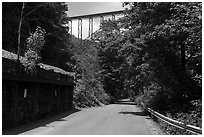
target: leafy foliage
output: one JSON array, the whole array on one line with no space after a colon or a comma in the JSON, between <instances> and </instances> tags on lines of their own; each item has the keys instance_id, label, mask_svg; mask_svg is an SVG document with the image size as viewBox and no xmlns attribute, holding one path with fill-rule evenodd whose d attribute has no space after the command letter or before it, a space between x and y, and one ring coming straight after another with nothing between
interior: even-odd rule
<instances>
[{"instance_id":1,"label":"leafy foliage","mask_svg":"<svg viewBox=\"0 0 204 137\"><path fill-rule=\"evenodd\" d=\"M124 17L116 21L106 21L101 25L102 31L98 32L98 37L94 37L100 42L99 51L99 61L101 68L102 80L105 90L113 96L122 97L119 95L129 95L132 99L136 99L138 103L142 101L146 105L155 109L155 110L164 112L169 111L164 108L176 110L176 107L170 108L172 105L178 104L184 106L192 101L201 99L202 91L201 86L202 76L201 72L202 64L202 48L201 44L202 36L202 16L201 11L202 7L202 3L183 3L143 2L141 3L125 3L130 5L130 10L126 11L127 15ZM184 111L180 114L184 116L187 115ZM185 109L190 111L191 107L185 107ZM198 115L200 110L194 109ZM188 115L189 119L193 118L193 115Z\"/></svg>"},{"instance_id":2,"label":"leafy foliage","mask_svg":"<svg viewBox=\"0 0 204 137\"><path fill-rule=\"evenodd\" d=\"M67 15L68 7L67 3L59 2L25 2L23 11L21 31L21 40L20 51L21 55L25 55L27 59L25 64L29 70L33 71L36 64L40 61L47 64L61 68L67 71L71 71L75 70L77 75L76 77L77 83L74 94L74 100L80 104L77 106L90 106L102 104L101 102L108 103L109 99L109 95L104 93L103 86L100 81L98 59L97 53L98 51L92 43L83 42L83 44L80 44L80 41L74 38L68 34L68 23L69 19ZM17 52L17 41L19 21L21 17L22 6L23 2L9 3L5 2L2 4L3 14L3 48L9 51ZM46 32L46 34L40 29L35 30L37 26L41 26ZM8 41L10 37L13 40ZM35 31L33 34L30 33Z\"/></svg>"},{"instance_id":3,"label":"leafy foliage","mask_svg":"<svg viewBox=\"0 0 204 137\"><path fill-rule=\"evenodd\" d=\"M70 54L69 47L70 43L68 31L68 17L66 12L68 11L68 6L66 3L58 2L24 2L25 6L23 10L23 17L21 29L21 36L20 55L24 55L27 48L26 45L26 40L30 35L31 32L34 32L37 26L41 26L47 33L44 37L46 42L43 47L41 53L42 62L51 65L61 68L70 72L70 68L65 64L70 61ZM17 44L18 28L19 22L21 15L22 2L2 2L2 25L4 26L2 29L2 48L8 51L12 52L17 53Z\"/></svg>"},{"instance_id":4,"label":"leafy foliage","mask_svg":"<svg viewBox=\"0 0 204 137\"><path fill-rule=\"evenodd\" d=\"M100 80L100 75L99 70L100 72L100 67L98 61L98 55L97 44L93 42L84 40L85 41L81 41L73 37L72 40L72 45L71 50L73 54L72 63L71 65L73 69L76 73L76 86L74 92L74 101L75 105L80 107L95 106L109 103L110 99L109 95L104 92L103 86Z\"/></svg>"},{"instance_id":5,"label":"leafy foliage","mask_svg":"<svg viewBox=\"0 0 204 137\"><path fill-rule=\"evenodd\" d=\"M109 21L105 21L102 25L102 32L100 33L104 35L100 40L101 53L100 58L101 62L101 66L104 66L102 72L106 72L107 75L104 77L104 81L108 76L114 77L115 72L117 72L117 78L122 77L121 79L117 79L120 84L117 85L123 85L123 88L135 95L139 94L147 89L152 89L153 85L157 85L162 92L170 91L170 98L178 100L197 98L201 93L200 84L195 81L195 76L201 77L199 70L201 69L201 46L201 3L150 3L128 3L132 8L127 12L127 16L115 22ZM197 32L198 37L193 38ZM192 61L197 63L193 65Z\"/></svg>"},{"instance_id":6,"label":"leafy foliage","mask_svg":"<svg viewBox=\"0 0 204 137\"><path fill-rule=\"evenodd\" d=\"M32 34L31 35L31 36L27 38L27 51L25 53L25 60L24 65L26 68L26 70L30 71L34 71L34 70L36 66L40 61L41 57L40 56L40 52L43 47L43 46L45 43L44 36L46 32L42 28L38 26L36 29L36 31Z\"/></svg>"}]
</instances>

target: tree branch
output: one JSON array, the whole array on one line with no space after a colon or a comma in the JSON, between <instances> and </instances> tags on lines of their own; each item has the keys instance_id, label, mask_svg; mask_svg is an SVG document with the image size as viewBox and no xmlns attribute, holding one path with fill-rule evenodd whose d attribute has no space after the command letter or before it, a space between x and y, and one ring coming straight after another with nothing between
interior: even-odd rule
<instances>
[{"instance_id":1,"label":"tree branch","mask_svg":"<svg viewBox=\"0 0 204 137\"><path fill-rule=\"evenodd\" d=\"M47 3L43 4L42 4L33 9L29 12L22 18L25 18L27 16L40 7L46 5Z\"/></svg>"}]
</instances>

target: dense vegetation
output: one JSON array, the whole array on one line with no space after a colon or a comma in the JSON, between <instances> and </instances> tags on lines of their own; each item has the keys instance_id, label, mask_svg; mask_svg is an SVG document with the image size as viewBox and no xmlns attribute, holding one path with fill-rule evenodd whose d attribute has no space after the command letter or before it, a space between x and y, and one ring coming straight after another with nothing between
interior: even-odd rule
<instances>
[{"instance_id":1,"label":"dense vegetation","mask_svg":"<svg viewBox=\"0 0 204 137\"><path fill-rule=\"evenodd\" d=\"M41 50L41 54L42 62L51 65L60 67L66 70L70 70L66 63L70 59L68 47L69 43L68 27L67 25L68 21L68 17L66 13L68 10L68 5L65 3L55 2L57 3L41 2L24 2L26 3L18 2L3 2L2 5L2 44L2 48L17 54L18 48L18 41L19 31L20 29L20 55L24 55L25 51L27 50L27 46L26 39L33 33L34 33L38 26L45 30L46 33L44 37L45 39L45 43ZM21 27L19 28L21 21Z\"/></svg>"},{"instance_id":2,"label":"dense vegetation","mask_svg":"<svg viewBox=\"0 0 204 137\"><path fill-rule=\"evenodd\" d=\"M130 5L130 10L126 11L126 17L116 21L104 21L101 27L103 29L94 37L100 42L99 55L99 62L101 67L102 82L106 91L115 97L118 95L126 95L127 94L138 103L142 102L146 105L164 114L187 123L197 126L201 126L202 113L201 108L202 89L201 85L202 77L202 15L201 8L202 10L202 3L152 3L124 3ZM179 134L182 132L175 132L175 134ZM194 117L198 118L195 121Z\"/></svg>"},{"instance_id":3,"label":"dense vegetation","mask_svg":"<svg viewBox=\"0 0 204 137\"><path fill-rule=\"evenodd\" d=\"M115 21L107 20L101 24L101 29L95 33L92 40L85 40L81 41L74 37L69 35L67 26L68 18L66 14L68 7L65 3L24 3L24 9L21 3L3 3L2 6L2 35L2 45L3 49L17 53L18 47L19 23L22 18L21 32L20 49L20 55L27 55L31 51L35 51L34 45L32 39L39 38L37 42L41 41L40 46L41 61L46 64L54 65L68 71L72 70L76 72L76 85L74 93L74 105L81 107L100 105L109 103L119 98L128 97L140 104L142 102L146 105L172 118L197 126L202 126L202 29L202 3L190 2L192 3L161 3L146 2L141 3L123 3L131 8L126 11L126 16ZM183 131L178 131L172 127L163 124L165 129L172 134L189 134ZM33 58L36 58L37 50Z\"/></svg>"},{"instance_id":4,"label":"dense vegetation","mask_svg":"<svg viewBox=\"0 0 204 137\"><path fill-rule=\"evenodd\" d=\"M4 2L2 5L2 30L2 37L2 48L6 50L18 54L18 43L20 43L20 55L25 57L27 61L23 64L26 66L27 71L34 71L36 64L40 62L58 67L63 69L67 71L76 71L76 85L74 92L74 105L81 107L93 106L98 105L107 104L111 98L105 93L102 83L101 84L99 73L100 67L98 63L98 56L97 49L90 42L84 41L82 42L75 37L68 34L69 27L68 26L69 17L67 15L68 10L68 6L66 3L56 2L55 3L49 2L14 2L16 3L8 2Z\"/></svg>"},{"instance_id":5,"label":"dense vegetation","mask_svg":"<svg viewBox=\"0 0 204 137\"><path fill-rule=\"evenodd\" d=\"M95 106L106 104L108 104L111 98L110 97L105 91L101 82L101 77L100 70L101 70L100 66L98 62L98 55L97 44L91 41L83 40L85 41L80 41L77 39L73 37L72 40L71 44L72 58L73 62L74 63L70 64L74 70L76 74L76 85L74 93L74 103L75 105L80 107Z\"/></svg>"}]
</instances>

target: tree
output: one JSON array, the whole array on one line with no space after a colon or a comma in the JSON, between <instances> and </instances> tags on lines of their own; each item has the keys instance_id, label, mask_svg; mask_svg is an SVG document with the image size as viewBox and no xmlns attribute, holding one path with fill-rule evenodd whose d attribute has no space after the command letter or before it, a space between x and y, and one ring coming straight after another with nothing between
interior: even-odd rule
<instances>
[{"instance_id":1,"label":"tree","mask_svg":"<svg viewBox=\"0 0 204 137\"><path fill-rule=\"evenodd\" d=\"M199 84L195 80L195 75L200 78L201 76L198 72L201 68L200 63L201 55L201 3L171 3L149 2L147 3L128 3L131 8L127 12L127 16L115 22L105 22L102 25L102 31L98 33L100 38L96 38L100 41L101 52L100 57L103 74L105 73L104 81L106 76L114 79L114 73L118 71L117 76L122 76L118 85L122 85L123 89L129 92L133 95L143 94L150 91L150 90L159 91L154 98L158 100L160 95L160 101L164 101L171 102L171 100L182 101L194 98L198 98L201 94ZM106 87L110 83L115 83L112 81L108 81L104 86ZM192 63L193 59L198 64L196 65ZM193 37L197 33L198 37ZM115 60L120 57L120 61ZM116 66L114 62L119 63Z\"/></svg>"},{"instance_id":2,"label":"tree","mask_svg":"<svg viewBox=\"0 0 204 137\"><path fill-rule=\"evenodd\" d=\"M44 36L46 32L40 27L37 27L35 32L32 34L31 35L31 36L27 38L27 50L24 55L25 59L24 65L27 71L33 72L35 69L37 65L40 61L41 57L40 53L42 48L45 43Z\"/></svg>"},{"instance_id":3,"label":"tree","mask_svg":"<svg viewBox=\"0 0 204 137\"><path fill-rule=\"evenodd\" d=\"M97 50L98 45L97 43L87 40L82 41L78 39L73 36L71 43L72 46L71 49L73 56L72 64L71 64L76 74L76 86L74 92L74 103L78 106L84 107L87 106L92 106L101 105L101 102L105 104L109 103L110 97L109 99L109 95L105 93L103 86L101 82L100 67L98 57L98 48Z\"/></svg>"},{"instance_id":4,"label":"tree","mask_svg":"<svg viewBox=\"0 0 204 137\"><path fill-rule=\"evenodd\" d=\"M68 7L66 3L50 3L46 2L42 3L35 2L19 3L21 2L10 3L4 2L2 5L2 13L3 19L2 17L3 33L3 43L2 47L7 50L12 51L17 53L18 48L17 43L19 36L21 37L20 44L20 55L23 55L26 50L26 40L29 36L31 32L33 32L36 28L38 26L42 27L47 33L45 37L46 44L43 48L41 53L43 62L51 65L63 67L63 68L68 70L68 66L66 64L70 59L69 47L70 43L69 43L68 26L67 27L68 21L68 17L66 13L68 11ZM7 40L11 38L11 42ZM21 26L20 23L18 23L21 22ZM64 58L64 60L61 59ZM20 35L19 34L20 31Z\"/></svg>"}]
</instances>

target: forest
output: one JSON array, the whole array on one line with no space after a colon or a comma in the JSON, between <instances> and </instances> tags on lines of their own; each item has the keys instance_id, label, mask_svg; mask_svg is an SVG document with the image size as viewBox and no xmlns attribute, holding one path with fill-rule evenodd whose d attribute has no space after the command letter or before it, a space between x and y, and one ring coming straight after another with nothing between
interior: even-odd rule
<instances>
[{"instance_id":1,"label":"forest","mask_svg":"<svg viewBox=\"0 0 204 137\"><path fill-rule=\"evenodd\" d=\"M89 107L112 103L116 100L122 98L130 98L139 105L142 102L147 106L169 117L195 126L202 127L202 2L180 2L176 3L170 2L143 2L139 3L135 2L125 2L124 5L129 5L130 9L125 10L125 16L117 20L104 20L100 26L100 30L93 34L92 40L85 40L81 41L74 36L68 33L69 29L67 12L69 12L69 5L61 2L50 3L32 2L23 3L19 2L12 3L2 2L2 49L27 57L26 65L29 72L35 69L35 65L40 62L61 68L67 71L72 71L76 73L74 96L74 107ZM188 134L186 132L161 123L162 127L170 134Z\"/></svg>"}]
</instances>

